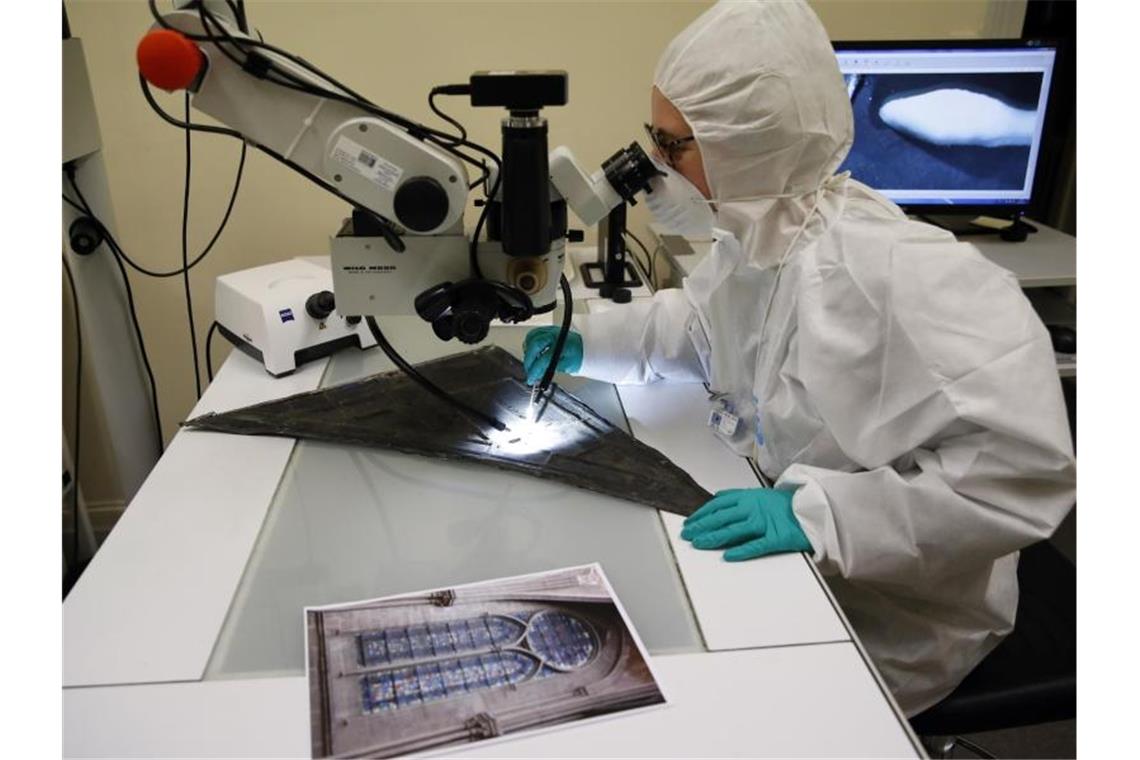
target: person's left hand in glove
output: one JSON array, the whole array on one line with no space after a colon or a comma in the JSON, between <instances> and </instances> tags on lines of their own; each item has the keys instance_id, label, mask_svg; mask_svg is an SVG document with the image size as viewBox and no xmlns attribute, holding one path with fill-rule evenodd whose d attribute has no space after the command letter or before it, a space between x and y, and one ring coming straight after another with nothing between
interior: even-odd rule
<instances>
[{"instance_id":1,"label":"person's left hand in glove","mask_svg":"<svg viewBox=\"0 0 1140 760\"><path fill-rule=\"evenodd\" d=\"M698 549L727 549L723 556L726 561L741 561L776 553L797 552L809 552L813 550L792 509L793 490L754 488L750 489L731 489L717 492L715 496L685 520L681 536Z\"/></svg>"}]
</instances>

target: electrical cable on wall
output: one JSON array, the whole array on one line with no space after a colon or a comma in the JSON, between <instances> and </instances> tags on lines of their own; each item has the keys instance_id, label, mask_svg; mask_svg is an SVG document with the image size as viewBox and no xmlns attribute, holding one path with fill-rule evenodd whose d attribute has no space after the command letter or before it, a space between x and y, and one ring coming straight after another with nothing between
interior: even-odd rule
<instances>
[{"instance_id":1,"label":"electrical cable on wall","mask_svg":"<svg viewBox=\"0 0 1140 760\"><path fill-rule=\"evenodd\" d=\"M241 146L237 171L225 213L206 247L189 263L188 268L192 269L204 260L222 234L229 220L241 186L248 147L239 132L194 124L187 125L170 117L171 123L181 128L186 127L193 131L226 134L241 140ZM119 244L107 228L94 215L88 214L99 226L110 247L133 269L141 274L156 278L168 278L182 275L186 269L181 267L167 271L157 271L146 268L132 259ZM152 103L152 107L162 115L166 115L153 100L144 84L144 93ZM75 188L76 195L83 201L82 194ZM64 201L72 202L65 196Z\"/></svg>"},{"instance_id":2,"label":"electrical cable on wall","mask_svg":"<svg viewBox=\"0 0 1140 760\"><path fill-rule=\"evenodd\" d=\"M76 202L64 195L63 200L93 221L103 234L121 275L127 300L128 309L140 354L150 387L152 409L157 435L159 455L163 452L163 434L158 402L157 387L138 317L129 276L119 254L119 250L112 237L107 233L106 228L93 213L78 187L74 174L74 167L67 167L67 175L70 185L80 202Z\"/></svg>"},{"instance_id":3,"label":"electrical cable on wall","mask_svg":"<svg viewBox=\"0 0 1140 760\"><path fill-rule=\"evenodd\" d=\"M69 186L80 202L63 195L63 201L94 222L114 256L121 272L128 297L128 302L132 323L151 389L153 411L161 449L163 437L157 398L157 389L134 303L133 290L123 264L125 262L137 271L149 277L164 278L184 275L204 260L211 251L225 229L231 216L241 186L248 147L238 132L232 134L242 141L235 179L224 214L210 240L200 253L186 265L177 269L163 272L151 270L138 264L126 253L106 226L93 212L75 181L73 167L68 170ZM189 129L199 131L216 131L190 124Z\"/></svg>"},{"instance_id":4,"label":"electrical cable on wall","mask_svg":"<svg viewBox=\"0 0 1140 760\"><path fill-rule=\"evenodd\" d=\"M193 362L196 398L201 399L201 385L199 357L194 319L190 279L188 250L189 212L192 166L191 143L191 131L187 127L184 131L185 149L185 167L181 230L182 273ZM186 124L190 124L190 98L187 91L184 95L184 111Z\"/></svg>"}]
</instances>

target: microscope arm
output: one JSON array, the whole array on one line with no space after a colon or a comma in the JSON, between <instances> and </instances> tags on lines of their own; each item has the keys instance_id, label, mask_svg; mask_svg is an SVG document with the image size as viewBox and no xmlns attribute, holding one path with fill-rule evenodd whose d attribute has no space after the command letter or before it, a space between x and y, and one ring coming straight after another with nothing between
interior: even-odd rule
<instances>
[{"instance_id":1,"label":"microscope arm","mask_svg":"<svg viewBox=\"0 0 1140 760\"><path fill-rule=\"evenodd\" d=\"M194 55L186 43L194 46L201 57L201 66L194 82L183 85L192 91L192 106L240 133L248 141L311 180L355 205L396 223L414 234L429 234L460 230L468 191L466 168L454 156L359 106L284 86L242 68L214 43L171 40L172 32L156 25L139 45L139 64L144 76L156 86L171 89L169 82L157 81L153 71L169 67L171 55ZM254 63L260 55L305 84L351 98L289 60L270 51L259 50L248 59ZM171 28L194 36L206 33L198 13L180 9L162 17ZM235 39L250 39L223 17L215 17ZM245 53L226 46L241 61Z\"/></svg>"}]
</instances>

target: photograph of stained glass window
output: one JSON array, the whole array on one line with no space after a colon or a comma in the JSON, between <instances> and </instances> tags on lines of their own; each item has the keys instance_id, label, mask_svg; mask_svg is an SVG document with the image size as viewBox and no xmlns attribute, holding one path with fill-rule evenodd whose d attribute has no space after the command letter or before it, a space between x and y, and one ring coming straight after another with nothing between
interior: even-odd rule
<instances>
[{"instance_id":1,"label":"photograph of stained glass window","mask_svg":"<svg viewBox=\"0 0 1140 760\"><path fill-rule=\"evenodd\" d=\"M665 703L665 699L652 674L645 651L615 598L599 564L356 603L306 609L306 626L313 757L390 757L453 744L492 739L510 734Z\"/></svg>"}]
</instances>

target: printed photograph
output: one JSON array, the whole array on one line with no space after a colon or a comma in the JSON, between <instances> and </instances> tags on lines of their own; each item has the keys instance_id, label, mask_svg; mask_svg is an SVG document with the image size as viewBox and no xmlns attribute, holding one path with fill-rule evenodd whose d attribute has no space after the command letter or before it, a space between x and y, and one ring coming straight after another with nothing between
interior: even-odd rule
<instances>
[{"instance_id":1,"label":"printed photograph","mask_svg":"<svg viewBox=\"0 0 1140 760\"><path fill-rule=\"evenodd\" d=\"M855 120L855 141L841 169L850 170L856 179L878 190L1020 190L1024 184L1038 119L1037 109L1043 77L1040 72L994 74L845 74Z\"/></svg>"},{"instance_id":2,"label":"printed photograph","mask_svg":"<svg viewBox=\"0 0 1140 760\"><path fill-rule=\"evenodd\" d=\"M598 564L354 603L305 609L306 643L310 706L312 756L385 758L500 737L665 704L665 698L652 672L644 649Z\"/></svg>"}]
</instances>

